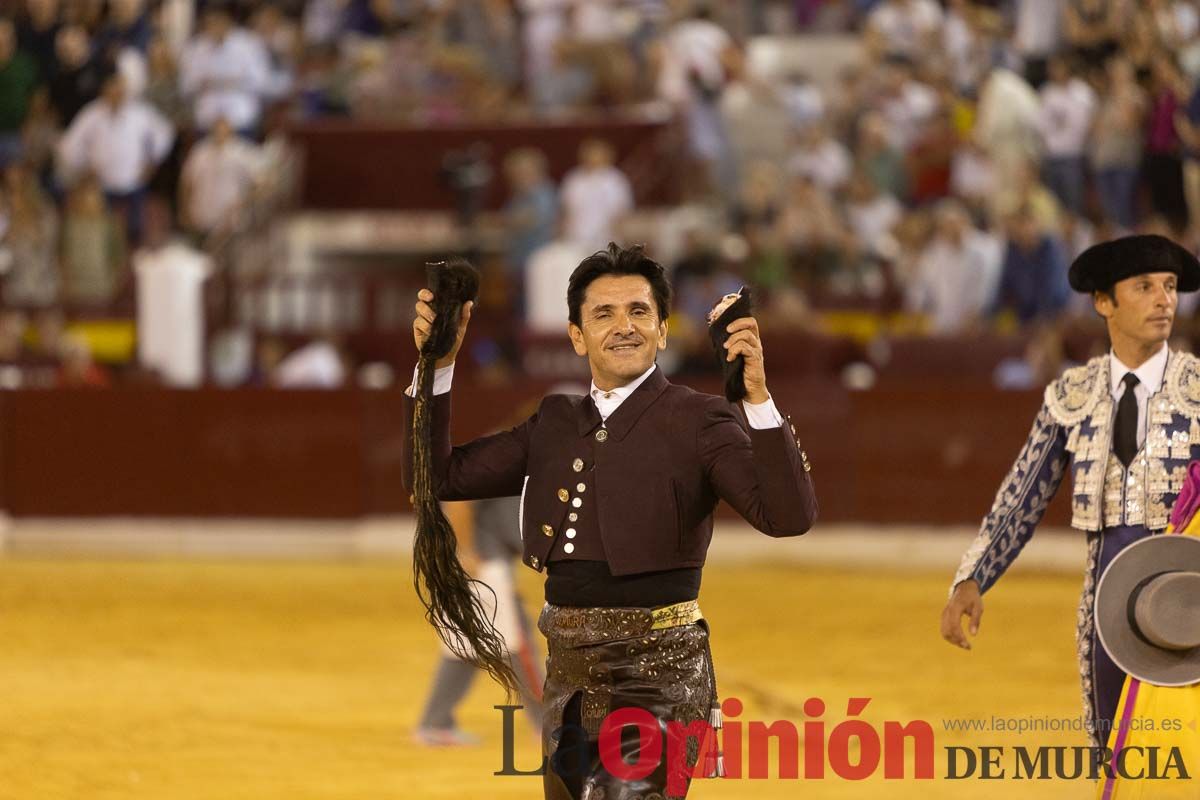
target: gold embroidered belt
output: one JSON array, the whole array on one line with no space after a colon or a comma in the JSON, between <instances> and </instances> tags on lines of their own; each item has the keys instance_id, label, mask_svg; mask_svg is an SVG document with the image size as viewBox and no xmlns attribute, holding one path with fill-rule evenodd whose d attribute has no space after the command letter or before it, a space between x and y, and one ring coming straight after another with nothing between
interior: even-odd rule
<instances>
[{"instance_id":1,"label":"gold embroidered belt","mask_svg":"<svg viewBox=\"0 0 1200 800\"><path fill-rule=\"evenodd\" d=\"M696 599L658 608L565 607L545 604L539 624L543 633L571 646L576 646L638 637L653 631L685 626L702 620L703 616Z\"/></svg>"},{"instance_id":2,"label":"gold embroidered belt","mask_svg":"<svg viewBox=\"0 0 1200 800\"><path fill-rule=\"evenodd\" d=\"M704 618L703 617L697 600L692 600L658 608L651 610L652 620L651 630L658 630L691 624Z\"/></svg>"}]
</instances>

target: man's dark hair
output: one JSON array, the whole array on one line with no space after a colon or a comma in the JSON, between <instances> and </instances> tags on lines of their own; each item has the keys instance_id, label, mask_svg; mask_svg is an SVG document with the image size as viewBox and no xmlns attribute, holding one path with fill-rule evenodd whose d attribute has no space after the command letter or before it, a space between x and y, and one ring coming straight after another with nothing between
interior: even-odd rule
<instances>
[{"instance_id":1,"label":"man's dark hair","mask_svg":"<svg viewBox=\"0 0 1200 800\"><path fill-rule=\"evenodd\" d=\"M606 249L599 251L581 261L569 278L567 297L570 322L581 328L581 308L588 285L598 278L609 275L640 275L649 282L656 305L660 323L669 317L671 297L671 289L662 266L644 254L644 246L639 245L623 248L611 242Z\"/></svg>"}]
</instances>

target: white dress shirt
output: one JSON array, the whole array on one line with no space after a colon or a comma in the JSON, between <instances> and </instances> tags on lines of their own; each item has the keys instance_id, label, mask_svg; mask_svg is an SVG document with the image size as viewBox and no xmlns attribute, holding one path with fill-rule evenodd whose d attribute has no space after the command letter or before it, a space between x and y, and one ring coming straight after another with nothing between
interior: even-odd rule
<instances>
[{"instance_id":1,"label":"white dress shirt","mask_svg":"<svg viewBox=\"0 0 1200 800\"><path fill-rule=\"evenodd\" d=\"M1087 144L1097 106L1096 94L1087 83L1080 79L1072 79L1065 84L1048 83L1041 88L1040 95L1041 104L1038 121L1038 127L1043 139L1046 155L1059 158L1082 157Z\"/></svg>"},{"instance_id":2,"label":"white dress shirt","mask_svg":"<svg viewBox=\"0 0 1200 800\"><path fill-rule=\"evenodd\" d=\"M635 204L629 179L618 168L610 166L596 169L574 168L565 176L561 185L560 198L563 208L563 229L566 238L592 251L605 247L614 235L614 227L619 219L631 211Z\"/></svg>"},{"instance_id":3,"label":"white dress shirt","mask_svg":"<svg viewBox=\"0 0 1200 800\"><path fill-rule=\"evenodd\" d=\"M937 237L920 253L915 277L906 291L906 304L910 311L928 314L933 333L944 334L955 333L983 314L992 301L1001 274L1002 254L999 240L989 234L970 229L958 243Z\"/></svg>"},{"instance_id":4,"label":"white dress shirt","mask_svg":"<svg viewBox=\"0 0 1200 800\"><path fill-rule=\"evenodd\" d=\"M886 1L876 5L866 19L866 29L883 37L889 50L911 55L919 52L927 43L926 38L939 30L943 23L944 13L940 5L932 0L918 0L903 7Z\"/></svg>"},{"instance_id":5,"label":"white dress shirt","mask_svg":"<svg viewBox=\"0 0 1200 800\"><path fill-rule=\"evenodd\" d=\"M733 45L733 40L725 29L710 20L690 19L674 24L662 38L662 62L659 70L658 95L674 105L685 106L696 103L698 92L697 82L709 86L721 86L728 76L721 55Z\"/></svg>"},{"instance_id":6,"label":"white dress shirt","mask_svg":"<svg viewBox=\"0 0 1200 800\"><path fill-rule=\"evenodd\" d=\"M527 328L538 333L560 336L567 327L569 321L567 305L563 302L564 294L563 287L568 284L569 278L579 263L594 251L585 246L566 239L560 239L549 243L534 250L527 262L525 270L525 323Z\"/></svg>"},{"instance_id":7,"label":"white dress shirt","mask_svg":"<svg viewBox=\"0 0 1200 800\"><path fill-rule=\"evenodd\" d=\"M1123 379L1127 373L1132 372L1137 376L1139 382L1134 389L1138 410L1137 438L1138 448L1142 446L1145 440L1148 420L1147 409L1149 398L1160 390L1166 369L1169 352L1168 346L1165 342L1160 351L1134 370L1126 366L1110 350L1110 365L1111 393L1114 403L1114 416L1118 404L1126 389Z\"/></svg>"},{"instance_id":8,"label":"white dress shirt","mask_svg":"<svg viewBox=\"0 0 1200 800\"><path fill-rule=\"evenodd\" d=\"M183 165L182 175L189 190L185 199L190 224L199 230L207 232L232 222L232 216L249 200L256 183L260 177L264 160L259 146L235 135L221 144L212 136L206 137L193 147Z\"/></svg>"},{"instance_id":9,"label":"white dress shirt","mask_svg":"<svg viewBox=\"0 0 1200 800\"><path fill-rule=\"evenodd\" d=\"M58 144L59 170L68 181L89 171L96 175L105 191L124 194L141 188L150 168L160 163L168 154L175 135L173 126L149 104L136 100L127 100L115 109L102 98L88 103L73 120Z\"/></svg>"},{"instance_id":10,"label":"white dress shirt","mask_svg":"<svg viewBox=\"0 0 1200 800\"><path fill-rule=\"evenodd\" d=\"M1062 23L1064 0L1017 0L1015 10L1013 44L1020 55L1028 59L1046 57L1057 51L1062 40Z\"/></svg>"},{"instance_id":11,"label":"white dress shirt","mask_svg":"<svg viewBox=\"0 0 1200 800\"><path fill-rule=\"evenodd\" d=\"M852 169L852 158L848 149L838 141L830 137L815 145L798 150L787 162L787 169L790 174L807 177L822 188L833 191L841 188L850 177Z\"/></svg>"},{"instance_id":12,"label":"white dress shirt","mask_svg":"<svg viewBox=\"0 0 1200 800\"><path fill-rule=\"evenodd\" d=\"M259 119L261 98L270 87L271 76L269 56L265 46L257 34L240 28L229 32L221 41L198 34L185 48L180 61L180 88L185 96L194 100L194 118L200 129L209 130L219 118L224 118L237 130L253 127Z\"/></svg>"},{"instance_id":13,"label":"white dress shirt","mask_svg":"<svg viewBox=\"0 0 1200 800\"><path fill-rule=\"evenodd\" d=\"M657 367L656 363L638 377L624 386L607 391L599 389L593 381L590 392L603 422L619 407L622 402L644 382ZM743 400L743 405L750 427L754 429L768 429L782 426L783 419L769 395L765 402L756 405ZM434 375L433 394L443 394L450 391L454 367L453 363L446 367L436 369ZM405 392L412 397L417 379L417 369L414 368L413 382Z\"/></svg>"}]
</instances>

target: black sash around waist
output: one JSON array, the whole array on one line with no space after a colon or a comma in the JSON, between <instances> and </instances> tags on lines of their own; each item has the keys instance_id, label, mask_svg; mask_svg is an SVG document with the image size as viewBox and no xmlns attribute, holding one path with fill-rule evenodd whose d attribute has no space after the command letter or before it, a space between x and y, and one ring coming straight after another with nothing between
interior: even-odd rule
<instances>
[{"instance_id":1,"label":"black sash around waist","mask_svg":"<svg viewBox=\"0 0 1200 800\"><path fill-rule=\"evenodd\" d=\"M556 606L642 608L653 608L697 599L700 590L702 567L681 568L613 577L606 562L589 560L556 560L547 564L548 576L545 586L545 601Z\"/></svg>"}]
</instances>

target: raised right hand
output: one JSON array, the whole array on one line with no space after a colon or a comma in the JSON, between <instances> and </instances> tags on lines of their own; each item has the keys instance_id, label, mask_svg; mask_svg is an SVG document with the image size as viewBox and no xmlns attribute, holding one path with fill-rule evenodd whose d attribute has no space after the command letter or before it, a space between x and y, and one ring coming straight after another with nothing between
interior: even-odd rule
<instances>
[{"instance_id":1,"label":"raised right hand","mask_svg":"<svg viewBox=\"0 0 1200 800\"><path fill-rule=\"evenodd\" d=\"M414 340L419 353L428 338L436 315L430 303L434 300L434 295L427 289L423 289L418 292L418 301L415 307L417 313L413 324ZM435 363L436 368L446 367L453 363L462 344L468 324L473 306L473 300L464 304L454 345L446 355Z\"/></svg>"},{"instance_id":2,"label":"raised right hand","mask_svg":"<svg viewBox=\"0 0 1200 800\"><path fill-rule=\"evenodd\" d=\"M968 650L972 647L964 632L962 622L964 617L970 617L970 635L977 635L983 611L983 605L978 582L969 578L958 585L943 611L941 619L941 632L944 640Z\"/></svg>"}]
</instances>

